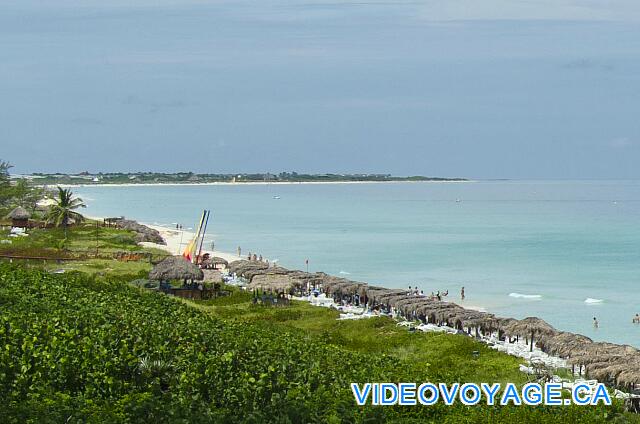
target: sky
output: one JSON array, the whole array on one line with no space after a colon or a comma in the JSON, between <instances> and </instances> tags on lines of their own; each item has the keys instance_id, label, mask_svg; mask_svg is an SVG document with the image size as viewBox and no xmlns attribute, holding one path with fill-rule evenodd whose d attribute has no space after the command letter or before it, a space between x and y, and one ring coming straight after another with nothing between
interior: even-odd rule
<instances>
[{"instance_id":1,"label":"sky","mask_svg":"<svg viewBox=\"0 0 640 424\"><path fill-rule=\"evenodd\" d=\"M477 178L552 179L640 179L640 4L637 0L583 1L563 0L283 1L109 0L1 0L0 11L0 158L15 164L14 172L142 171L224 173L246 172L379 173Z\"/></svg>"}]
</instances>

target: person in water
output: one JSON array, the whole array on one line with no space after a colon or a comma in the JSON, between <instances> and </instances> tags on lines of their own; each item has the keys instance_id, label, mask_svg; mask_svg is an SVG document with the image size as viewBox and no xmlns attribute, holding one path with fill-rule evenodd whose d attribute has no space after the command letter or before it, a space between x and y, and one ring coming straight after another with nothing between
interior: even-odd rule
<instances>
[{"instance_id":1,"label":"person in water","mask_svg":"<svg viewBox=\"0 0 640 424\"><path fill-rule=\"evenodd\" d=\"M596 318L595 316L593 319L593 325L595 329L599 328L599 324L597 319Z\"/></svg>"},{"instance_id":2,"label":"person in water","mask_svg":"<svg viewBox=\"0 0 640 424\"><path fill-rule=\"evenodd\" d=\"M466 287L462 286L461 291L461 300L464 301L465 299L465 288Z\"/></svg>"},{"instance_id":3,"label":"person in water","mask_svg":"<svg viewBox=\"0 0 640 424\"><path fill-rule=\"evenodd\" d=\"M634 317L632 322L635 324L640 324L640 314L636 313L635 317Z\"/></svg>"}]
</instances>

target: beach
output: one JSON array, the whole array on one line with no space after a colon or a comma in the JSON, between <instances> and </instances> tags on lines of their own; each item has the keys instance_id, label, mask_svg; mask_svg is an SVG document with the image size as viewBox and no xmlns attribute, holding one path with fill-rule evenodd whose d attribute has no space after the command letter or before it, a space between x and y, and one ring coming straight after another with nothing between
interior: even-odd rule
<instances>
[{"instance_id":1,"label":"beach","mask_svg":"<svg viewBox=\"0 0 640 424\"><path fill-rule=\"evenodd\" d=\"M449 291L449 300L458 301L461 287L465 286L468 295L462 305L510 317L539 316L559 329L584 334L593 339L640 346L639 328L630 322L640 303L640 295L635 288L640 270L640 230L636 224L640 209L640 184L632 181L510 181L490 182L483 181L470 184L314 184L207 186L83 187L75 190L88 204L87 213L97 216L125 216L169 231L179 222L186 230L195 227L203 208L213 210L203 247L209 248L214 240L217 252L234 255L239 245L244 256L251 251L291 269L307 270L305 261L309 258L309 269L392 288L418 287L426 293ZM179 233L168 233L175 248L170 252L176 254ZM597 330L591 325L594 315L601 324ZM182 243L190 239L185 232Z\"/></svg>"},{"instance_id":2,"label":"beach","mask_svg":"<svg viewBox=\"0 0 640 424\"><path fill-rule=\"evenodd\" d=\"M140 223L158 231L165 241L166 245L149 242L141 242L140 245L147 247L151 247L164 250L173 255L181 255L186 245L195 235L195 233L186 230L172 229L165 226L149 224L142 222ZM231 262L241 259L237 254L208 249L207 246L203 246L202 253L208 253L212 256L220 257L230 262Z\"/></svg>"}]
</instances>

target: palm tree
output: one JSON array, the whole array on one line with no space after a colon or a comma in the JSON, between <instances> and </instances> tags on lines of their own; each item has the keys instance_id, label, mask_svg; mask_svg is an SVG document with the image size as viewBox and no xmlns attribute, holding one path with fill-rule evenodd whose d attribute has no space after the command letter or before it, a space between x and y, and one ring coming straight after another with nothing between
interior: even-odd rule
<instances>
[{"instance_id":1,"label":"palm tree","mask_svg":"<svg viewBox=\"0 0 640 424\"><path fill-rule=\"evenodd\" d=\"M64 229L65 239L67 238L67 229L69 222L71 219L78 223L84 221L84 216L74 210L86 207L81 198L73 197L73 192L69 189L64 189L58 186L58 198L55 200L56 204L52 205L48 213L47 218L47 222L54 222L57 227L62 225Z\"/></svg>"}]
</instances>

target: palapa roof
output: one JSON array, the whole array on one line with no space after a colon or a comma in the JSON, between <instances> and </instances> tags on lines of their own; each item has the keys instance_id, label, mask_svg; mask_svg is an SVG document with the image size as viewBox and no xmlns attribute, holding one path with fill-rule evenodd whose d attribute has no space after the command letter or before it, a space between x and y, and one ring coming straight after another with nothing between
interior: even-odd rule
<instances>
[{"instance_id":1,"label":"palapa roof","mask_svg":"<svg viewBox=\"0 0 640 424\"><path fill-rule=\"evenodd\" d=\"M211 262L214 266L215 265L221 264L227 266L229 262L225 259L221 257L214 256L209 258L210 264Z\"/></svg>"},{"instance_id":2,"label":"palapa roof","mask_svg":"<svg viewBox=\"0 0 640 424\"><path fill-rule=\"evenodd\" d=\"M294 287L304 284L299 280L285 274L273 274L260 274L256 275L252 278L250 283L247 287L250 289L259 289L277 291L287 291Z\"/></svg>"},{"instance_id":3,"label":"palapa roof","mask_svg":"<svg viewBox=\"0 0 640 424\"><path fill-rule=\"evenodd\" d=\"M588 348L589 345L593 343L591 339L583 335L566 332L561 332L554 335L543 335L542 339L544 343L546 351L551 354L562 357L574 356L579 352L581 352Z\"/></svg>"},{"instance_id":4,"label":"palapa roof","mask_svg":"<svg viewBox=\"0 0 640 424\"><path fill-rule=\"evenodd\" d=\"M251 271L261 270L265 270L269 268L269 265L263 262L255 261L241 260L231 262L228 266L229 272L245 277L249 277L244 274L247 274ZM272 268L277 270L277 267Z\"/></svg>"},{"instance_id":5,"label":"palapa roof","mask_svg":"<svg viewBox=\"0 0 640 424\"><path fill-rule=\"evenodd\" d=\"M528 317L521 320L516 320L505 326L504 331L508 334L524 336L528 336L532 333L549 335L556 334L557 330L545 321L536 317Z\"/></svg>"},{"instance_id":6,"label":"palapa roof","mask_svg":"<svg viewBox=\"0 0 640 424\"><path fill-rule=\"evenodd\" d=\"M624 357L628 357L638 355L638 350L632 346L626 345L619 345L607 342L593 342L581 345L569 354L570 358L569 363L576 365L581 365L617 361Z\"/></svg>"},{"instance_id":7,"label":"palapa roof","mask_svg":"<svg viewBox=\"0 0 640 424\"><path fill-rule=\"evenodd\" d=\"M204 280L204 274L202 270L192 263L180 256L171 256L166 258L156 265L149 274L149 279L154 280L161 280L165 281L172 280L182 280L186 279L197 280Z\"/></svg>"},{"instance_id":8,"label":"palapa roof","mask_svg":"<svg viewBox=\"0 0 640 424\"><path fill-rule=\"evenodd\" d=\"M9 213L8 218L18 220L25 220L30 218L31 216L30 214L27 210L20 206L18 206Z\"/></svg>"},{"instance_id":9,"label":"palapa roof","mask_svg":"<svg viewBox=\"0 0 640 424\"><path fill-rule=\"evenodd\" d=\"M617 383L622 386L630 385L634 385L640 383L640 368L636 367L632 369L627 369L626 371L620 372L617 378Z\"/></svg>"},{"instance_id":10,"label":"palapa roof","mask_svg":"<svg viewBox=\"0 0 640 424\"><path fill-rule=\"evenodd\" d=\"M618 376L623 372L628 371L634 366L637 370L638 365L629 364L628 362L617 362L613 363L593 364L587 366L587 373L590 378L594 378L600 381L617 380Z\"/></svg>"}]
</instances>

